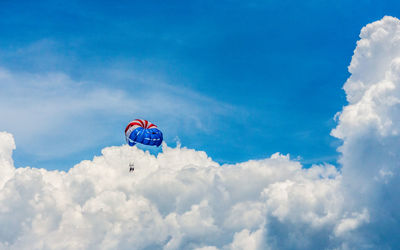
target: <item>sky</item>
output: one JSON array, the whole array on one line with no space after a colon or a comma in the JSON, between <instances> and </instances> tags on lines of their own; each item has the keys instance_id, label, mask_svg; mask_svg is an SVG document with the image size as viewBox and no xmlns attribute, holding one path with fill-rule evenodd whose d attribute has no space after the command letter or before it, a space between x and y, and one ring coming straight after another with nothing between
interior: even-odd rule
<instances>
[{"instance_id":1,"label":"sky","mask_svg":"<svg viewBox=\"0 0 400 250\"><path fill-rule=\"evenodd\" d=\"M102 147L124 144L123 129L129 121L138 118L147 119L158 125L164 132L166 144L175 145L178 141L185 146L205 151L218 163L233 163L262 158L277 152L291 155L307 166L324 162L336 164L339 154L335 149L342 143L328 134L336 125L333 116L347 103L342 87L349 75L348 68L361 27L386 15L398 16L400 5L393 1L338 1L331 3L324 1L218 1L191 1L187 4L180 1L121 1L117 4L104 1L17 1L1 1L0 6L0 69L11 77L1 80L3 99L1 113L0 130L13 133L18 146L13 155L17 166L40 166L49 169L67 169L83 160L98 155Z\"/></svg>"},{"instance_id":2,"label":"sky","mask_svg":"<svg viewBox=\"0 0 400 250\"><path fill-rule=\"evenodd\" d=\"M163 3L159 2L123 2L119 5L104 2L74 1L67 2L43 1L39 3L2 1L0 8L0 191L0 249L165 249L227 250L234 249L399 249L400 218L399 213L400 109L400 34L399 5L390 1L334 2L311 1L299 3L286 1L222 2ZM160 148L130 147L124 143L124 128L128 122L138 117L150 120L163 129L165 141ZM135 172L129 172L130 162L135 162Z\"/></svg>"}]
</instances>

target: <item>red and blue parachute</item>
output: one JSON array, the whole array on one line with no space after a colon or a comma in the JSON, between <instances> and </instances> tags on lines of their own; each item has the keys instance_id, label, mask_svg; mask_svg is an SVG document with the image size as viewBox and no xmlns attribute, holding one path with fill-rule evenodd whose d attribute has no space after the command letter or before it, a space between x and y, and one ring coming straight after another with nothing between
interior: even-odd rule
<instances>
[{"instance_id":1,"label":"red and blue parachute","mask_svg":"<svg viewBox=\"0 0 400 250\"><path fill-rule=\"evenodd\" d=\"M162 132L158 129L156 125L146 120L140 119L136 119L129 123L125 130L126 141L130 146L134 146L137 142L145 145L156 146L160 146L163 140L163 136Z\"/></svg>"}]
</instances>

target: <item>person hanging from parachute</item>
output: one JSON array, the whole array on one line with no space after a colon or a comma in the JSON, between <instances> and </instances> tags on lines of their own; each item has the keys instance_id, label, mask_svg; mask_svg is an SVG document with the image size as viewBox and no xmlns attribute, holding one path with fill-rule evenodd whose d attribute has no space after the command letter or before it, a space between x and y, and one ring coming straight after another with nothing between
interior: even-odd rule
<instances>
[{"instance_id":1,"label":"person hanging from parachute","mask_svg":"<svg viewBox=\"0 0 400 250\"><path fill-rule=\"evenodd\" d=\"M130 172L134 171L134 164L132 161L129 165L130 168L129 171Z\"/></svg>"},{"instance_id":2,"label":"person hanging from parachute","mask_svg":"<svg viewBox=\"0 0 400 250\"><path fill-rule=\"evenodd\" d=\"M127 142L129 146L134 146L137 142L144 145L155 146L159 147L163 140L163 136L162 132L158 129L156 125L146 120L140 119L135 119L128 124L125 130L125 137ZM130 165L130 172L134 170L134 165L132 162Z\"/></svg>"}]
</instances>

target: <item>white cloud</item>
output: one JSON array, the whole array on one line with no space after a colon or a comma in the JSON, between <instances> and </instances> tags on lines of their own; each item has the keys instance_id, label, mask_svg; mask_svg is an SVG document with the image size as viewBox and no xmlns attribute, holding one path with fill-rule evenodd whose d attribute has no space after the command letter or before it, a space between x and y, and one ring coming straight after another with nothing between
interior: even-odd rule
<instances>
[{"instance_id":1,"label":"white cloud","mask_svg":"<svg viewBox=\"0 0 400 250\"><path fill-rule=\"evenodd\" d=\"M341 236L346 234L347 232L358 228L361 224L365 222L369 222L369 215L366 209L365 209L360 213L353 213L351 217L342 219L335 229L334 232L336 236Z\"/></svg>"},{"instance_id":2,"label":"white cloud","mask_svg":"<svg viewBox=\"0 0 400 250\"><path fill-rule=\"evenodd\" d=\"M265 249L265 247L263 244L263 235L264 233L262 229L259 229L258 231L251 233L249 230L245 229L238 233L235 233L233 242L232 243L229 247L229 249L235 250L239 250L246 249L250 250Z\"/></svg>"},{"instance_id":3,"label":"white cloud","mask_svg":"<svg viewBox=\"0 0 400 250\"><path fill-rule=\"evenodd\" d=\"M313 166L307 170L288 156L277 153L266 159L222 166L210 159L206 153L181 147L173 148L163 145L163 152L156 157L135 147L121 146L102 149L102 155L76 165L67 172L32 168L14 168L11 153L15 146L11 134L0 132L0 226L0 249L257 249L333 249L398 248L400 243L398 238L400 217L398 211L400 203L397 193L399 189L400 130L400 66L400 20L386 17L379 21L368 25L363 29L349 69L352 74L344 86L349 103L338 116L338 126L332 131L333 135L343 140L340 172L332 165ZM130 161L135 161L135 172L129 174L128 167ZM3 79L7 77L7 72L2 72Z\"/></svg>"},{"instance_id":4,"label":"white cloud","mask_svg":"<svg viewBox=\"0 0 400 250\"><path fill-rule=\"evenodd\" d=\"M4 132L0 133L0 185L0 189L4 185L7 180L13 175L14 169L12 156L12 152L15 148L15 145L13 137L11 135Z\"/></svg>"},{"instance_id":5,"label":"white cloud","mask_svg":"<svg viewBox=\"0 0 400 250\"><path fill-rule=\"evenodd\" d=\"M345 198L351 207L356 210L355 219L345 220L335 229L338 234L348 228L358 225L358 221L371 221L358 230L358 244L363 243L376 248L392 247L397 249L400 245L400 241L392 236L400 233L398 209L400 202L397 192L399 185L400 133L400 21L396 18L385 16L382 20L369 24L362 29L349 69L351 76L347 81L344 86L349 103L338 116L339 122L338 126L332 131L332 135L343 140L343 145L338 149L342 154L340 161L342 165L343 185Z\"/></svg>"},{"instance_id":6,"label":"white cloud","mask_svg":"<svg viewBox=\"0 0 400 250\"><path fill-rule=\"evenodd\" d=\"M262 249L268 245L267 236L275 237L276 232L269 228L270 218L277 218L280 224L292 224L292 231L302 234L296 226L297 222L317 230L322 227L334 228L342 207L341 199L333 199L340 179L332 166L321 166L310 169L303 169L299 163L290 160L288 156L275 154L270 158L238 164L221 166L213 161L203 152L178 147L170 148L164 145L163 152L156 157L135 147L122 146L105 148L100 156L95 157L92 161L84 161L66 172L32 168L12 168L11 177L1 177L5 185L0 191L0 224L7 225L0 233L1 247L12 249L28 248L39 249L139 249L143 248L188 249L200 248L219 249ZM13 142L9 134L1 133L7 140L1 141L2 145L1 158L9 159ZM135 172L129 174L128 167L130 161L135 161Z\"/></svg>"}]
</instances>

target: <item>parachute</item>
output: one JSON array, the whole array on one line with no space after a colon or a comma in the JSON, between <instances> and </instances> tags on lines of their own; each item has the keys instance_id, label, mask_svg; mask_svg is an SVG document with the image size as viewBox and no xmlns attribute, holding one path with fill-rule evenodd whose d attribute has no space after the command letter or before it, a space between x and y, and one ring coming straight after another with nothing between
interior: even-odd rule
<instances>
[{"instance_id":1,"label":"parachute","mask_svg":"<svg viewBox=\"0 0 400 250\"><path fill-rule=\"evenodd\" d=\"M137 143L153 146L160 146L163 140L163 136L162 132L158 129L156 125L146 120L139 119L135 119L126 126L125 132L126 140L129 145L133 146Z\"/></svg>"}]
</instances>

